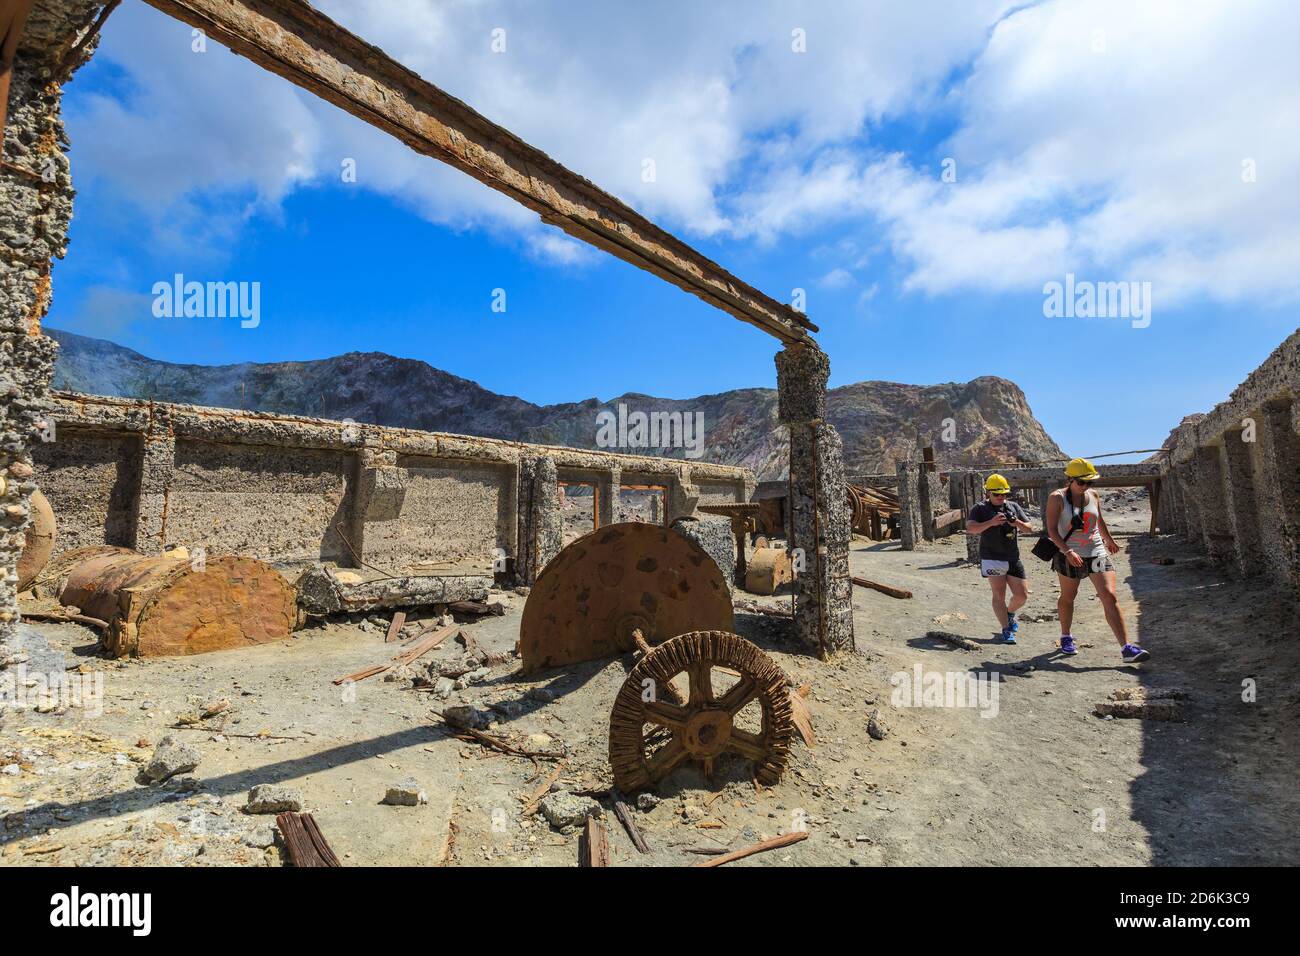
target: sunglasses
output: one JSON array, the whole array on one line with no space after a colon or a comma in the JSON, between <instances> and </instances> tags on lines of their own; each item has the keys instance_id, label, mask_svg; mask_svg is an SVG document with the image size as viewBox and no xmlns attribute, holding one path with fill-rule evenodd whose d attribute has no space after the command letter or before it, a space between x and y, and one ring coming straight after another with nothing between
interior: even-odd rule
<instances>
[{"instance_id":1,"label":"sunglasses","mask_svg":"<svg viewBox=\"0 0 1300 956\"><path fill-rule=\"evenodd\" d=\"M1089 480L1071 479L1076 483L1082 486L1087 487L1091 486L1095 483L1093 480Z\"/></svg>"}]
</instances>

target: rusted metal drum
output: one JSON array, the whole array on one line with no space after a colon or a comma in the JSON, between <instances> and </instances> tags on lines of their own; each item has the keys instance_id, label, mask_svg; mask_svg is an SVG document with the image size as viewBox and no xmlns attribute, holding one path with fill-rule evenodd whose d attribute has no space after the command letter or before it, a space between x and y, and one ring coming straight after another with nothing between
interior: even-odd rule
<instances>
[{"instance_id":1,"label":"rusted metal drum","mask_svg":"<svg viewBox=\"0 0 1300 956\"><path fill-rule=\"evenodd\" d=\"M730 591L717 564L698 544L673 529L637 522L608 525L569 544L546 566L530 590L521 621L519 648L524 671L597 659L627 652L636 647L633 632L638 629L653 646L683 633L698 630L733 630L733 611Z\"/></svg>"},{"instance_id":2,"label":"rusted metal drum","mask_svg":"<svg viewBox=\"0 0 1300 956\"><path fill-rule=\"evenodd\" d=\"M790 556L784 548L763 547L755 549L750 557L746 570L745 590L751 593L762 595L773 595L780 586L793 580L792 562Z\"/></svg>"},{"instance_id":3,"label":"rusted metal drum","mask_svg":"<svg viewBox=\"0 0 1300 956\"><path fill-rule=\"evenodd\" d=\"M30 524L26 532L25 546L17 565L18 584L16 589L21 592L29 588L47 565L54 548L56 533L56 519L50 503L40 491L36 489L30 497Z\"/></svg>"},{"instance_id":4,"label":"rusted metal drum","mask_svg":"<svg viewBox=\"0 0 1300 956\"><path fill-rule=\"evenodd\" d=\"M109 622L107 649L117 656L177 656L260 644L288 638L297 618L295 595L289 583L272 567L255 559L237 556L209 556L197 563L185 552L146 556L122 549L86 548L84 560L71 562L60 598L61 604L79 607L83 613Z\"/></svg>"}]
</instances>

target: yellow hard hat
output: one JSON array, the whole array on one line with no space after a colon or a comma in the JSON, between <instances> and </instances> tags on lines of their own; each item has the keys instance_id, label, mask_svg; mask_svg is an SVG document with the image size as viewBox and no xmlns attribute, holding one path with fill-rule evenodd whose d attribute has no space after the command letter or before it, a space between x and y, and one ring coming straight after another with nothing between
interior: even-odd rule
<instances>
[{"instance_id":1,"label":"yellow hard hat","mask_svg":"<svg viewBox=\"0 0 1300 956\"><path fill-rule=\"evenodd\" d=\"M1004 494L1009 493L1011 487L1007 480L1004 476L995 473L989 476L984 484L984 489L989 492L999 494Z\"/></svg>"},{"instance_id":2,"label":"yellow hard hat","mask_svg":"<svg viewBox=\"0 0 1300 956\"><path fill-rule=\"evenodd\" d=\"M1095 481L1100 477L1090 461L1080 458L1073 458L1066 467L1065 472L1067 477L1084 481Z\"/></svg>"}]
</instances>

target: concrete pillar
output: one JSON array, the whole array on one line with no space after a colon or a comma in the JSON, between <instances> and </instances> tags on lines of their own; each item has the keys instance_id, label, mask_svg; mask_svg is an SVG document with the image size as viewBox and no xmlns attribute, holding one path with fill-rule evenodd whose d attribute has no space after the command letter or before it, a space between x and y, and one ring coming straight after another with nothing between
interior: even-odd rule
<instances>
[{"instance_id":1,"label":"concrete pillar","mask_svg":"<svg viewBox=\"0 0 1300 956\"><path fill-rule=\"evenodd\" d=\"M1256 499L1259 517L1261 544L1259 559L1270 577L1300 593L1300 440L1294 424L1300 404L1293 400L1267 405L1257 416L1255 422L1255 441L1249 445L1255 476Z\"/></svg>"},{"instance_id":2,"label":"concrete pillar","mask_svg":"<svg viewBox=\"0 0 1300 956\"><path fill-rule=\"evenodd\" d=\"M563 521L560 506L557 466L550 456L523 456L520 461L518 482L519 496L517 537L519 552L515 557L517 575L520 583L531 585L547 564L562 549L563 535Z\"/></svg>"},{"instance_id":3,"label":"concrete pillar","mask_svg":"<svg viewBox=\"0 0 1300 956\"><path fill-rule=\"evenodd\" d=\"M922 537L927 541L934 541L936 537L933 519L935 511L941 510L940 505L942 501L942 487L934 460L933 448L927 447L922 450L923 460L919 466L917 486L919 506L918 515Z\"/></svg>"},{"instance_id":4,"label":"concrete pillar","mask_svg":"<svg viewBox=\"0 0 1300 956\"><path fill-rule=\"evenodd\" d=\"M62 77L55 76L58 65L92 21L97 2L66 0L58 4L43 4L31 15L18 39L11 75L0 177L0 477L4 478L0 499L0 662L7 657L4 647L15 636L18 618L16 565L25 543L30 495L36 488L30 448L48 428L49 386L58 346L39 331L52 299L51 260L65 256L73 196L61 111ZM95 49L91 41L66 66L68 73L80 66Z\"/></svg>"},{"instance_id":5,"label":"concrete pillar","mask_svg":"<svg viewBox=\"0 0 1300 956\"><path fill-rule=\"evenodd\" d=\"M170 421L169 407L150 404L149 423L142 437L141 464L139 475L138 506L134 548L144 554L160 554L167 543L166 521L170 488L175 468L176 444ZM173 542L188 547L201 546L202 542Z\"/></svg>"},{"instance_id":6,"label":"concrete pillar","mask_svg":"<svg viewBox=\"0 0 1300 956\"><path fill-rule=\"evenodd\" d=\"M1232 525L1228 515L1223 470L1221 466L1219 448L1212 446L1201 446L1196 450L1194 458L1195 482L1194 490L1203 544L1208 554L1217 561L1234 564L1236 558Z\"/></svg>"},{"instance_id":7,"label":"concrete pillar","mask_svg":"<svg viewBox=\"0 0 1300 956\"><path fill-rule=\"evenodd\" d=\"M602 527L619 521L619 493L621 485L621 466L614 465L609 468L608 472L600 477L596 483L599 507L596 525Z\"/></svg>"},{"instance_id":8,"label":"concrete pillar","mask_svg":"<svg viewBox=\"0 0 1300 956\"><path fill-rule=\"evenodd\" d=\"M670 478L665 498L665 523L670 524L679 518L695 516L700 496L700 490L693 482L690 466L684 466Z\"/></svg>"},{"instance_id":9,"label":"concrete pillar","mask_svg":"<svg viewBox=\"0 0 1300 956\"><path fill-rule=\"evenodd\" d=\"M910 461L898 461L897 466L899 509L898 521L902 550L909 551L916 550L919 541L923 539L923 532L921 518L922 508L920 487L922 483L918 464Z\"/></svg>"},{"instance_id":10,"label":"concrete pillar","mask_svg":"<svg viewBox=\"0 0 1300 956\"><path fill-rule=\"evenodd\" d=\"M776 355L779 421L788 426L790 438L791 548L802 554L804 566L797 576L796 631L804 645L825 654L854 647L851 582L848 561L851 531L841 440L836 430L824 420L830 361L824 352L812 346L792 344Z\"/></svg>"},{"instance_id":11,"label":"concrete pillar","mask_svg":"<svg viewBox=\"0 0 1300 956\"><path fill-rule=\"evenodd\" d=\"M1224 499L1233 535L1237 569L1244 577L1263 573L1260 559L1261 539L1260 515L1254 478L1254 470L1249 443L1243 441L1243 431L1230 431L1224 437L1223 444L1219 447L1220 465L1224 478Z\"/></svg>"},{"instance_id":12,"label":"concrete pillar","mask_svg":"<svg viewBox=\"0 0 1300 956\"><path fill-rule=\"evenodd\" d=\"M1179 497L1182 507L1182 522L1181 535L1189 543L1204 546L1195 463L1193 458L1176 466L1170 471L1179 490Z\"/></svg>"},{"instance_id":13,"label":"concrete pillar","mask_svg":"<svg viewBox=\"0 0 1300 956\"><path fill-rule=\"evenodd\" d=\"M964 524L973 508L984 499L982 481L978 473L968 472L961 475L962 487L961 491L963 516L962 521L962 529L965 536L968 561L978 564L980 560L979 555L980 537L976 535L965 534Z\"/></svg>"}]
</instances>

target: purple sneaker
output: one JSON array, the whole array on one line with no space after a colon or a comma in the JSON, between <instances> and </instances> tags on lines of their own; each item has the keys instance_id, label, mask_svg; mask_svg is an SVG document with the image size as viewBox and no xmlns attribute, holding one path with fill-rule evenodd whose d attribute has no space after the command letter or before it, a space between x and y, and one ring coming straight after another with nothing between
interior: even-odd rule
<instances>
[{"instance_id":1,"label":"purple sneaker","mask_svg":"<svg viewBox=\"0 0 1300 956\"><path fill-rule=\"evenodd\" d=\"M1124 645L1122 649L1122 658L1125 663L1139 663L1148 660L1150 656L1149 652L1132 643Z\"/></svg>"},{"instance_id":2,"label":"purple sneaker","mask_svg":"<svg viewBox=\"0 0 1300 956\"><path fill-rule=\"evenodd\" d=\"M1069 656L1075 656L1078 652L1072 635L1063 635L1060 639L1058 643L1059 648L1062 654Z\"/></svg>"}]
</instances>

